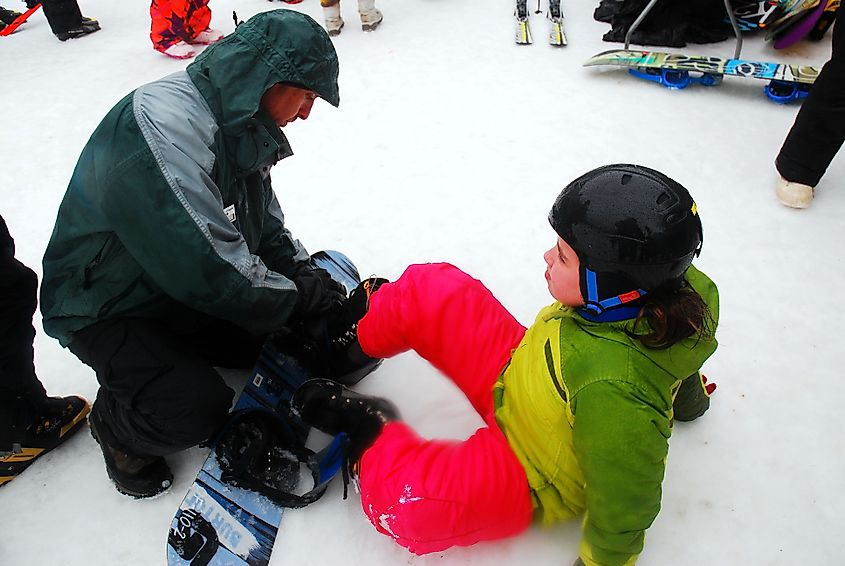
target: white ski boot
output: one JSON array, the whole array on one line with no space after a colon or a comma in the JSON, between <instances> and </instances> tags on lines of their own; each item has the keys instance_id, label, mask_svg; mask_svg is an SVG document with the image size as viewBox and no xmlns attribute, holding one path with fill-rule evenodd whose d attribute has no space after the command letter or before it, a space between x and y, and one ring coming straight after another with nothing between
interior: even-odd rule
<instances>
[{"instance_id":1,"label":"white ski boot","mask_svg":"<svg viewBox=\"0 0 845 566\"><path fill-rule=\"evenodd\" d=\"M789 181L779 175L775 188L777 197L782 204L789 207L801 209L808 208L812 201L814 194L814 188L808 185Z\"/></svg>"},{"instance_id":2,"label":"white ski boot","mask_svg":"<svg viewBox=\"0 0 845 566\"><path fill-rule=\"evenodd\" d=\"M339 35L344 25L344 22L340 14L340 2L330 6L323 6L323 10L326 28L329 36L333 37Z\"/></svg>"},{"instance_id":3,"label":"white ski boot","mask_svg":"<svg viewBox=\"0 0 845 566\"><path fill-rule=\"evenodd\" d=\"M372 31L376 29L383 20L383 16L381 12L374 7L374 0L358 0L358 8L362 29L364 31Z\"/></svg>"}]
</instances>

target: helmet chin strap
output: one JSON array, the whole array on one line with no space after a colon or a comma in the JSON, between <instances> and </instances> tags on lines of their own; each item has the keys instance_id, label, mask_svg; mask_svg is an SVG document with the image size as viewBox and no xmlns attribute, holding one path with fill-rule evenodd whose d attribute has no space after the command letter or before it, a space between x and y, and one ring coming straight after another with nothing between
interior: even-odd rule
<instances>
[{"instance_id":1,"label":"helmet chin strap","mask_svg":"<svg viewBox=\"0 0 845 566\"><path fill-rule=\"evenodd\" d=\"M585 319L595 322L612 322L636 318L640 310L638 306L625 306L630 302L635 301L647 294L647 291L638 288L604 299L599 299L598 278L596 272L588 268L582 267L586 293L585 305L576 310Z\"/></svg>"}]
</instances>

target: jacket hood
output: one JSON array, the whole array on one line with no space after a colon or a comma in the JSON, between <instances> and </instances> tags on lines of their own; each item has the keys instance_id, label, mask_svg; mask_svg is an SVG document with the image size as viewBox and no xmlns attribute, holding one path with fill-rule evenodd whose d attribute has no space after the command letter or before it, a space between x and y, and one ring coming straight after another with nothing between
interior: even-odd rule
<instances>
[{"instance_id":1,"label":"jacket hood","mask_svg":"<svg viewBox=\"0 0 845 566\"><path fill-rule=\"evenodd\" d=\"M337 54L325 30L309 16L290 10L279 9L261 13L238 25L233 33L209 47L192 62L186 69L192 81L200 91L219 120L219 125L226 135L239 136L250 120L258 111L261 98L270 87L278 83L289 83L313 91L336 108L339 104L338 78L339 70Z\"/></svg>"}]
</instances>

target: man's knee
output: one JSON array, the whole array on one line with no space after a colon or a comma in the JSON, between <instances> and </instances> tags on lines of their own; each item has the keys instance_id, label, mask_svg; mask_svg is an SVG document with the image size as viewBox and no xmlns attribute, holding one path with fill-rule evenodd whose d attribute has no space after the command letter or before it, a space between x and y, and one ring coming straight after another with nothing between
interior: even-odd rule
<instances>
[{"instance_id":1,"label":"man's knee","mask_svg":"<svg viewBox=\"0 0 845 566\"><path fill-rule=\"evenodd\" d=\"M218 378L215 383L206 383L201 387L185 387L177 399L171 397L162 401L159 407L150 412L150 430L161 431L161 439L165 444L169 443L173 449L179 450L196 445L214 436L226 422L235 393Z\"/></svg>"}]
</instances>

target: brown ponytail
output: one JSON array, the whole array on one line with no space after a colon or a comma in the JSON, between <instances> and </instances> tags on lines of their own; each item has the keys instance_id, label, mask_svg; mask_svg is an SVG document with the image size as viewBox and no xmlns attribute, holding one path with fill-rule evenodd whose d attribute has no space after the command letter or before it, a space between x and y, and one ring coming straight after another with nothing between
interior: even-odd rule
<instances>
[{"instance_id":1,"label":"brown ponytail","mask_svg":"<svg viewBox=\"0 0 845 566\"><path fill-rule=\"evenodd\" d=\"M639 340L645 346L652 349L665 349L693 335L698 335L698 339L709 339L713 337L713 320L706 303L685 281L680 289L669 291L657 290L643 297L643 304L631 328L625 330L628 335ZM637 332L644 328L648 331L644 333Z\"/></svg>"}]
</instances>

